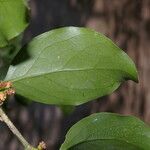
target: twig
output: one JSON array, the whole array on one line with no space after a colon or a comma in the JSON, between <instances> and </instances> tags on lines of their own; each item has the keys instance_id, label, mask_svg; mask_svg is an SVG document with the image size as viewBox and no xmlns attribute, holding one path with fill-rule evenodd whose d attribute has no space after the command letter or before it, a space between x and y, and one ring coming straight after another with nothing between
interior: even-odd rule
<instances>
[{"instance_id":1,"label":"twig","mask_svg":"<svg viewBox=\"0 0 150 150\"><path fill-rule=\"evenodd\" d=\"M0 106L0 120L6 123L6 124L13 133L15 136L16 134L16 136L20 142L21 142L24 147L25 150L39 150L33 147L29 144L18 130L10 120Z\"/></svg>"}]
</instances>

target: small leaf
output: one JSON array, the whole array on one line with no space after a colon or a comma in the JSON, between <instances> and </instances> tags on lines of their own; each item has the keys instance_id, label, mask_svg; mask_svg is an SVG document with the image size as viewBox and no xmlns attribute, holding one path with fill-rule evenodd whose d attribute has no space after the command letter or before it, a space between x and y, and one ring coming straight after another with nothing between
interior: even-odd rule
<instances>
[{"instance_id":1,"label":"small leaf","mask_svg":"<svg viewBox=\"0 0 150 150\"><path fill-rule=\"evenodd\" d=\"M5 80L9 80L13 82L15 89L18 94L28 98L42 103L64 105L78 105L107 94L109 94L119 87L119 85L125 80L131 79L132 80L137 81L137 72L134 64L130 58L110 40L103 35L96 32L92 30L84 28L72 27L64 27L66 28L57 29L43 34L37 37L21 50L10 67L7 76Z\"/></svg>"},{"instance_id":2,"label":"small leaf","mask_svg":"<svg viewBox=\"0 0 150 150\"><path fill-rule=\"evenodd\" d=\"M9 41L20 34L26 28L28 24L27 17L27 5L25 1L26 0L0 0L0 47L6 47L4 46L8 45Z\"/></svg>"},{"instance_id":3,"label":"small leaf","mask_svg":"<svg viewBox=\"0 0 150 150\"><path fill-rule=\"evenodd\" d=\"M70 128L66 136L66 138L60 149L61 150L88 150L86 149L93 150L149 150L150 148L150 128L141 121L138 119L132 116L122 116L117 114L109 113L97 113L83 119Z\"/></svg>"}]
</instances>

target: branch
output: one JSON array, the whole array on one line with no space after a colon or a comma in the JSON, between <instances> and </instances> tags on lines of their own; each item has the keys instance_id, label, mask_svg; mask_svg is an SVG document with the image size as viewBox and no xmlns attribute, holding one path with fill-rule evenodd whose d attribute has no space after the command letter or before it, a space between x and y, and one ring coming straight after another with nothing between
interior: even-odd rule
<instances>
[{"instance_id":1,"label":"branch","mask_svg":"<svg viewBox=\"0 0 150 150\"><path fill-rule=\"evenodd\" d=\"M8 127L18 139L22 144L23 145L25 150L39 150L33 147L26 141L22 135L10 120L0 106L0 117L1 121L5 122Z\"/></svg>"}]
</instances>

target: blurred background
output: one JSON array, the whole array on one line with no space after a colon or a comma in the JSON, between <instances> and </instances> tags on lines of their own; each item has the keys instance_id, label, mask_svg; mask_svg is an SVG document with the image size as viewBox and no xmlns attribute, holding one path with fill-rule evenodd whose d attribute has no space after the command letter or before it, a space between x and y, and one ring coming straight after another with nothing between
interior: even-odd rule
<instances>
[{"instance_id":1,"label":"blurred background","mask_svg":"<svg viewBox=\"0 0 150 150\"><path fill-rule=\"evenodd\" d=\"M29 27L25 30L24 43L28 42L34 37L44 32L55 28L67 26L83 26L91 28L106 35L114 41L121 48L128 53L128 54L135 62L139 72L139 84L133 83L131 80L125 83L115 92L109 96L104 97L82 105L77 107L69 114L70 107L60 109L59 107L50 105L38 104L40 103L21 104L15 100L9 101L6 109L9 116L16 126L31 144L36 145L43 139L46 143L49 150L58 150L65 137L66 132L71 126L82 118L96 112L104 112L102 111L114 112L122 114L130 114L139 117L147 123L150 124L150 0L30 0L29 4L31 9L31 19ZM0 129L0 139L0 150L23 150L22 146L4 124L1 124Z\"/></svg>"}]
</instances>

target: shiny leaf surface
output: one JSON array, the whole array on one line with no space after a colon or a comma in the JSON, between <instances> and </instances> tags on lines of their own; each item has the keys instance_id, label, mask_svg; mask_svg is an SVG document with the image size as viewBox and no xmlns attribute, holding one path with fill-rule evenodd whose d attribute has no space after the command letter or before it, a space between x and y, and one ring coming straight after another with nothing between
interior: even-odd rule
<instances>
[{"instance_id":1,"label":"shiny leaf surface","mask_svg":"<svg viewBox=\"0 0 150 150\"><path fill-rule=\"evenodd\" d=\"M15 59L13 63L10 67L7 75L6 80L11 80L13 83L17 93L23 96L28 98L42 103L64 105L78 105L107 94L109 94L115 90L124 81L129 79L137 81L137 72L134 64L130 58L110 40L103 35L96 32L92 30L84 28L72 27L66 27L47 32L35 38L27 45L22 49Z\"/></svg>"},{"instance_id":2,"label":"shiny leaf surface","mask_svg":"<svg viewBox=\"0 0 150 150\"><path fill-rule=\"evenodd\" d=\"M66 136L66 138L63 144L60 149L63 150L149 150L150 148L150 127L145 124L140 120L132 116L122 116L117 114L109 113L97 113L83 119L71 127Z\"/></svg>"}]
</instances>

